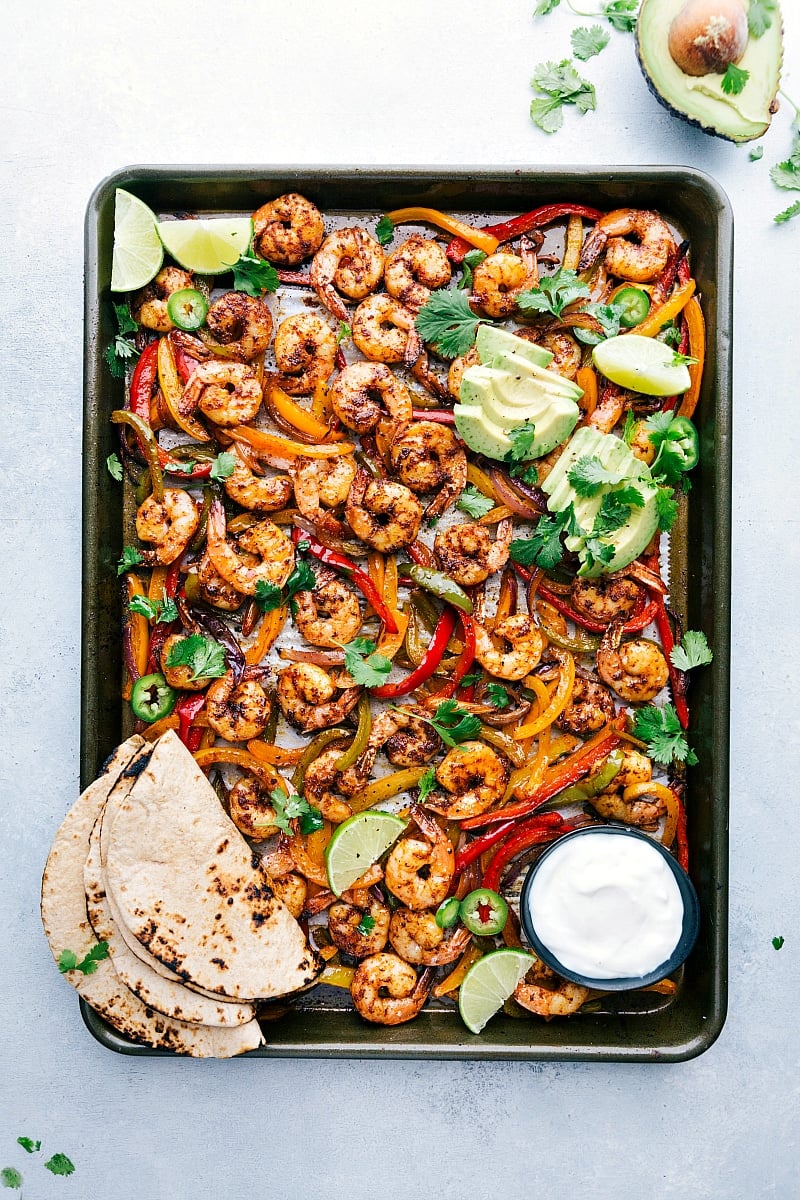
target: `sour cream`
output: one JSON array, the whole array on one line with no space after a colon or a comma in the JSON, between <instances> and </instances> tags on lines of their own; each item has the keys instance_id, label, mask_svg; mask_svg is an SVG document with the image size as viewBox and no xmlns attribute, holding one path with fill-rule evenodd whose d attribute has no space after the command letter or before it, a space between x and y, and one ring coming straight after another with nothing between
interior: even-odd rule
<instances>
[{"instance_id":1,"label":"sour cream","mask_svg":"<svg viewBox=\"0 0 800 1200\"><path fill-rule=\"evenodd\" d=\"M560 841L538 865L526 895L531 925L542 944L567 970L590 979L604 980L638 978L650 974L669 959L676 948L683 932L684 906L676 878L660 852L648 839L607 832L597 835L576 835Z\"/></svg>"}]
</instances>

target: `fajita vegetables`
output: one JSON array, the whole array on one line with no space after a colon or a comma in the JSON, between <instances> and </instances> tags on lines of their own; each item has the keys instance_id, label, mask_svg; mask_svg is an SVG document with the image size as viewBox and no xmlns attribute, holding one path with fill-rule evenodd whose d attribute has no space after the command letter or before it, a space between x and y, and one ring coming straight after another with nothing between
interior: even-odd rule
<instances>
[{"instance_id":1,"label":"fajita vegetables","mask_svg":"<svg viewBox=\"0 0 800 1200\"><path fill-rule=\"evenodd\" d=\"M432 209L413 207L349 225L325 216L307 197L288 193L258 207L245 245L246 222L153 221L153 230L176 259L116 306L120 332L108 362L126 373L125 403L113 414L120 446L112 467L125 480L131 517L118 565L124 601L125 692L133 730L152 742L171 729L195 757L236 826L258 851L274 892L309 929L310 943L326 964L319 982L348 989L360 1017L387 1026L413 1019L431 998L458 1003L476 1031L503 1004L516 1014L548 1018L578 1012L598 995L556 976L523 946L515 905L515 882L541 849L580 825L615 820L644 830L688 863L683 775L693 762L685 677L712 657L701 631L682 631L670 607L659 542L675 521L700 451L693 418L702 379L706 334L688 247L657 212L556 202L484 228ZM473 971L479 959L510 950L512 957Z\"/></svg>"}]
</instances>

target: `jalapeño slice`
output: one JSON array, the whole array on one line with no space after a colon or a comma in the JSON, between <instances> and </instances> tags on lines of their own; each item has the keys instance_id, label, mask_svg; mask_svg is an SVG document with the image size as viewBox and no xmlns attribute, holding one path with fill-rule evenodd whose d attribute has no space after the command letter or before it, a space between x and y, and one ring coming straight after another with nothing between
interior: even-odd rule
<instances>
[{"instance_id":1,"label":"jalape\u00f1o slice","mask_svg":"<svg viewBox=\"0 0 800 1200\"><path fill-rule=\"evenodd\" d=\"M478 888L467 895L460 903L460 915L464 924L473 934L487 936L499 934L505 926L508 914L508 906L503 897L493 890L486 888Z\"/></svg>"},{"instance_id":2,"label":"jalape\u00f1o slice","mask_svg":"<svg viewBox=\"0 0 800 1200\"><path fill-rule=\"evenodd\" d=\"M161 673L152 673L137 680L132 689L131 704L135 716L149 724L153 723L171 713L177 700L177 693L167 682Z\"/></svg>"},{"instance_id":3,"label":"jalape\u00f1o slice","mask_svg":"<svg viewBox=\"0 0 800 1200\"><path fill-rule=\"evenodd\" d=\"M198 290L191 288L185 288L172 293L167 302L167 312L170 319L177 328L183 331L192 331L201 327L205 321L208 310L208 304L205 297Z\"/></svg>"},{"instance_id":4,"label":"jalape\u00f1o slice","mask_svg":"<svg viewBox=\"0 0 800 1200\"><path fill-rule=\"evenodd\" d=\"M627 286L620 289L613 297L613 303L621 309L620 318L620 325L624 328L632 328L639 324L648 315L650 307L650 299L646 292L636 287Z\"/></svg>"}]
</instances>

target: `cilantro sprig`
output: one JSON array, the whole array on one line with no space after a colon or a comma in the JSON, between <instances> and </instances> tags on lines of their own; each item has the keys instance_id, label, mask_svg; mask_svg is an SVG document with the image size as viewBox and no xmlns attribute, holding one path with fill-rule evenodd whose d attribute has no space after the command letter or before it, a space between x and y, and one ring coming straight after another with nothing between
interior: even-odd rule
<instances>
[{"instance_id":1,"label":"cilantro sprig","mask_svg":"<svg viewBox=\"0 0 800 1200\"><path fill-rule=\"evenodd\" d=\"M594 85L582 77L568 58L557 63L550 61L537 65L531 84L536 94L530 105L531 120L545 133L554 133L563 125L563 106L574 105L582 115L596 108L596 95Z\"/></svg>"},{"instance_id":2,"label":"cilantro sprig","mask_svg":"<svg viewBox=\"0 0 800 1200\"><path fill-rule=\"evenodd\" d=\"M781 949L785 943L785 940L783 936L776 936L772 938L771 943L774 949L777 951Z\"/></svg>"},{"instance_id":3,"label":"cilantro sprig","mask_svg":"<svg viewBox=\"0 0 800 1200\"><path fill-rule=\"evenodd\" d=\"M143 555L136 547L130 546L125 546L117 566L117 575L121 575L130 570L144 561Z\"/></svg>"},{"instance_id":4,"label":"cilantro sprig","mask_svg":"<svg viewBox=\"0 0 800 1200\"><path fill-rule=\"evenodd\" d=\"M720 83L720 87L725 94L732 95L737 95L742 92L750 76L749 70L741 69L732 63L728 65Z\"/></svg>"},{"instance_id":5,"label":"cilantro sprig","mask_svg":"<svg viewBox=\"0 0 800 1200\"><path fill-rule=\"evenodd\" d=\"M128 363L138 357L139 353L134 344L127 335L137 333L139 326L132 316L128 303L119 304L113 303L118 328L118 332L104 353L104 358L113 377L120 379L124 378Z\"/></svg>"},{"instance_id":6,"label":"cilantro sprig","mask_svg":"<svg viewBox=\"0 0 800 1200\"><path fill-rule=\"evenodd\" d=\"M64 949L61 953L58 960L59 971L63 973L76 970L86 976L94 974L98 967L99 962L109 957L108 942L101 941L91 948L82 960L78 960L77 956L72 950Z\"/></svg>"},{"instance_id":7,"label":"cilantro sprig","mask_svg":"<svg viewBox=\"0 0 800 1200\"><path fill-rule=\"evenodd\" d=\"M573 505L569 504L564 510L551 516L541 516L530 537L522 539L513 539L510 545L510 558L521 566L530 567L537 566L547 570L554 568L563 559L564 549L562 541L562 534L579 536L582 532L576 520Z\"/></svg>"},{"instance_id":8,"label":"cilantro sprig","mask_svg":"<svg viewBox=\"0 0 800 1200\"><path fill-rule=\"evenodd\" d=\"M667 704L660 708L654 705L648 705L637 710L635 718L634 735L647 743L649 756L656 762L667 765L675 761L684 762L688 765L695 765L698 761L696 754L689 746L675 708L672 704Z\"/></svg>"},{"instance_id":9,"label":"cilantro sprig","mask_svg":"<svg viewBox=\"0 0 800 1200\"><path fill-rule=\"evenodd\" d=\"M394 233L394 224L388 216L384 214L380 218L376 224L375 233L376 240L383 246L387 245L392 241Z\"/></svg>"},{"instance_id":10,"label":"cilantro sprig","mask_svg":"<svg viewBox=\"0 0 800 1200\"><path fill-rule=\"evenodd\" d=\"M420 803L424 803L428 796L436 789L437 783L435 768L431 766L426 769L421 777L418 784L418 798Z\"/></svg>"},{"instance_id":11,"label":"cilantro sprig","mask_svg":"<svg viewBox=\"0 0 800 1200\"><path fill-rule=\"evenodd\" d=\"M519 294L518 304L521 311L527 313L549 313L560 318L565 307L577 300L591 295L588 286L580 280L574 271L560 267L549 276L542 276L537 286Z\"/></svg>"},{"instance_id":12,"label":"cilantro sprig","mask_svg":"<svg viewBox=\"0 0 800 1200\"><path fill-rule=\"evenodd\" d=\"M233 274L234 290L243 292L255 298L259 298L265 293L274 293L279 285L279 278L277 270L266 260L254 255L242 254L232 268Z\"/></svg>"},{"instance_id":13,"label":"cilantro sprig","mask_svg":"<svg viewBox=\"0 0 800 1200\"><path fill-rule=\"evenodd\" d=\"M254 599L264 613L272 611L285 604L290 603L298 592L314 590L316 583L316 576L308 560L297 554L295 565L283 588L263 580L257 581Z\"/></svg>"},{"instance_id":14,"label":"cilantro sprig","mask_svg":"<svg viewBox=\"0 0 800 1200\"><path fill-rule=\"evenodd\" d=\"M521 475L526 469L525 463L532 457L532 451L535 443L536 433L534 423L529 420L525 420L522 425L511 428L507 434L512 444L510 449L504 456L504 461L512 465L510 472L511 476Z\"/></svg>"},{"instance_id":15,"label":"cilantro sprig","mask_svg":"<svg viewBox=\"0 0 800 1200\"><path fill-rule=\"evenodd\" d=\"M192 670L192 681L202 678L220 678L226 674L227 666L224 647L214 639L198 634L191 634L181 638L171 646L165 662L168 667L187 666Z\"/></svg>"},{"instance_id":16,"label":"cilantro sprig","mask_svg":"<svg viewBox=\"0 0 800 1200\"><path fill-rule=\"evenodd\" d=\"M594 303L585 305L582 310L595 318L601 328L601 333L589 328L574 327L572 332L577 339L587 345L596 345L608 338L617 336L620 331L623 312L622 306L613 303L609 304L598 304Z\"/></svg>"},{"instance_id":17,"label":"cilantro sprig","mask_svg":"<svg viewBox=\"0 0 800 1200\"><path fill-rule=\"evenodd\" d=\"M569 470L567 474L568 480L579 497L591 497L597 494L603 486L621 483L626 477L624 473L609 471L603 465L599 457L595 455L582 455Z\"/></svg>"},{"instance_id":18,"label":"cilantro sprig","mask_svg":"<svg viewBox=\"0 0 800 1200\"><path fill-rule=\"evenodd\" d=\"M123 467L121 461L116 453L111 453L106 460L106 466L109 473L116 481L121 482L123 477Z\"/></svg>"},{"instance_id":19,"label":"cilantro sprig","mask_svg":"<svg viewBox=\"0 0 800 1200\"><path fill-rule=\"evenodd\" d=\"M417 331L423 340L445 358L452 359L465 355L474 344L478 326L483 319L476 316L471 310L467 296L460 289L443 289L433 292L428 301L420 309L415 322Z\"/></svg>"},{"instance_id":20,"label":"cilantro sprig","mask_svg":"<svg viewBox=\"0 0 800 1200\"><path fill-rule=\"evenodd\" d=\"M772 24L772 18L777 10L776 0L750 0L748 12L748 28L751 35L756 39L761 37Z\"/></svg>"},{"instance_id":21,"label":"cilantro sprig","mask_svg":"<svg viewBox=\"0 0 800 1200\"><path fill-rule=\"evenodd\" d=\"M268 795L274 812L274 817L264 822L253 822L257 825L276 826L284 833L292 837L295 831L290 822L295 819L299 820L300 833L307 834L322 828L324 822L320 810L312 805L300 794L289 796L279 788L273 788Z\"/></svg>"},{"instance_id":22,"label":"cilantro sprig","mask_svg":"<svg viewBox=\"0 0 800 1200\"><path fill-rule=\"evenodd\" d=\"M495 507L495 502L481 493L473 484L467 484L457 502L456 507L461 511L465 512L476 520L485 515Z\"/></svg>"},{"instance_id":23,"label":"cilantro sprig","mask_svg":"<svg viewBox=\"0 0 800 1200\"><path fill-rule=\"evenodd\" d=\"M571 34L571 43L574 56L581 61L585 61L601 53L608 44L610 39L610 33L599 25L595 24L590 27L580 26L574 29Z\"/></svg>"},{"instance_id":24,"label":"cilantro sprig","mask_svg":"<svg viewBox=\"0 0 800 1200\"><path fill-rule=\"evenodd\" d=\"M0 1183L4 1188L11 1189L21 1189L23 1181L22 1174L15 1168L11 1167L7 1167L0 1170Z\"/></svg>"},{"instance_id":25,"label":"cilantro sprig","mask_svg":"<svg viewBox=\"0 0 800 1200\"><path fill-rule=\"evenodd\" d=\"M504 686L497 683L492 682L486 685L486 696L489 702L495 707L502 710L508 707L510 703L508 692Z\"/></svg>"},{"instance_id":26,"label":"cilantro sprig","mask_svg":"<svg viewBox=\"0 0 800 1200\"><path fill-rule=\"evenodd\" d=\"M467 252L462 261L462 275L457 285L458 290L468 290L472 288L474 268L480 264L487 256L485 252L476 248Z\"/></svg>"},{"instance_id":27,"label":"cilantro sprig","mask_svg":"<svg viewBox=\"0 0 800 1200\"><path fill-rule=\"evenodd\" d=\"M688 671L696 667L709 664L713 661L713 653L709 645L705 634L701 631L687 630L682 639L680 644L674 646L670 653L671 661L676 668L683 671Z\"/></svg>"},{"instance_id":28,"label":"cilantro sprig","mask_svg":"<svg viewBox=\"0 0 800 1200\"><path fill-rule=\"evenodd\" d=\"M44 1163L44 1167L52 1174L58 1176L71 1176L75 1171L75 1167L71 1160L64 1153L55 1153L49 1160Z\"/></svg>"},{"instance_id":29,"label":"cilantro sprig","mask_svg":"<svg viewBox=\"0 0 800 1200\"><path fill-rule=\"evenodd\" d=\"M355 930L362 936L368 936L373 929L376 923L376 919L366 912L362 916L360 921Z\"/></svg>"},{"instance_id":30,"label":"cilantro sprig","mask_svg":"<svg viewBox=\"0 0 800 1200\"><path fill-rule=\"evenodd\" d=\"M432 717L419 717L435 730L445 745L451 748L460 743L473 738L480 732L481 724L479 717L460 706L455 699L446 699L438 705Z\"/></svg>"},{"instance_id":31,"label":"cilantro sprig","mask_svg":"<svg viewBox=\"0 0 800 1200\"><path fill-rule=\"evenodd\" d=\"M153 623L169 623L178 619L178 610L174 599L167 596L165 591L162 591L162 598L153 600L143 595L138 594L131 597L129 604L130 610L143 616Z\"/></svg>"},{"instance_id":32,"label":"cilantro sprig","mask_svg":"<svg viewBox=\"0 0 800 1200\"><path fill-rule=\"evenodd\" d=\"M356 685L371 688L382 685L392 670L392 661L377 652L376 642L366 637L358 637L343 646L346 670L352 677Z\"/></svg>"}]
</instances>

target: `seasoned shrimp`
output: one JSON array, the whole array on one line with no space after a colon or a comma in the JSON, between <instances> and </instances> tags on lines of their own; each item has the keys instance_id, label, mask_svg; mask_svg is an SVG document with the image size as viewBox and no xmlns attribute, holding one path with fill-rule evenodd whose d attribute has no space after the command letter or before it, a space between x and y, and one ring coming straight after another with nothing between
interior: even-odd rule
<instances>
[{"instance_id":1,"label":"seasoned shrimp","mask_svg":"<svg viewBox=\"0 0 800 1200\"><path fill-rule=\"evenodd\" d=\"M131 307L134 319L145 328L164 334L169 332L176 327L168 315L167 303L171 295L178 291L193 287L192 273L174 267L166 267L158 272L154 279L133 297Z\"/></svg>"},{"instance_id":2,"label":"seasoned shrimp","mask_svg":"<svg viewBox=\"0 0 800 1200\"><path fill-rule=\"evenodd\" d=\"M378 242L363 230L356 228L338 229L327 236L314 256L310 272L311 281L322 303L341 321L349 321L348 311L339 294L353 300L363 300L377 286L383 275L385 259L384 251Z\"/></svg>"},{"instance_id":3,"label":"seasoned shrimp","mask_svg":"<svg viewBox=\"0 0 800 1200\"><path fill-rule=\"evenodd\" d=\"M296 920L300 919L305 911L308 889L306 880L299 873L292 872L284 876L271 880L271 886L274 893L282 902Z\"/></svg>"},{"instance_id":4,"label":"seasoned shrimp","mask_svg":"<svg viewBox=\"0 0 800 1200\"><path fill-rule=\"evenodd\" d=\"M212 564L225 581L245 595L255 595L259 582L270 583L280 587L285 583L294 566L294 549L292 543L278 527L268 520L259 521L245 529L238 537L238 551L226 539L226 524L224 508L219 500L213 500L209 512L207 531L207 548Z\"/></svg>"},{"instance_id":5,"label":"seasoned shrimp","mask_svg":"<svg viewBox=\"0 0 800 1200\"><path fill-rule=\"evenodd\" d=\"M548 1019L557 1016L567 1016L577 1011L589 998L590 989L563 979L538 959L528 975L519 982L513 994L517 1003L534 1014ZM529 975L533 975L533 979L529 980Z\"/></svg>"},{"instance_id":6,"label":"seasoned shrimp","mask_svg":"<svg viewBox=\"0 0 800 1200\"><path fill-rule=\"evenodd\" d=\"M317 568L316 573L317 582L315 588L296 593L294 621L302 636L312 645L322 647L334 647L348 644L357 636L364 620L358 598L353 590L332 572Z\"/></svg>"},{"instance_id":7,"label":"seasoned shrimp","mask_svg":"<svg viewBox=\"0 0 800 1200\"><path fill-rule=\"evenodd\" d=\"M392 441L390 452L392 466L404 484L415 492L424 493L437 490L438 494L425 510L425 517L440 516L462 491L467 481L467 463L465 451L453 432L444 424L423 420L412 422L399 428Z\"/></svg>"},{"instance_id":8,"label":"seasoned shrimp","mask_svg":"<svg viewBox=\"0 0 800 1200\"><path fill-rule=\"evenodd\" d=\"M662 817L666 815L667 807L663 800L655 796L647 798L642 797L626 800L623 794L612 790L588 797L588 801L599 815L609 820L620 821L650 831L656 830Z\"/></svg>"},{"instance_id":9,"label":"seasoned shrimp","mask_svg":"<svg viewBox=\"0 0 800 1200\"><path fill-rule=\"evenodd\" d=\"M519 613L495 622L490 633L481 623L475 621L476 647L476 658L489 673L497 677L512 681L523 679L540 661L546 642L542 632L529 615ZM511 647L508 651L499 651L494 643L498 640Z\"/></svg>"},{"instance_id":10,"label":"seasoned shrimp","mask_svg":"<svg viewBox=\"0 0 800 1200\"><path fill-rule=\"evenodd\" d=\"M204 344L219 357L250 361L267 349L272 336L273 322L271 311L265 301L239 291L232 291L223 295L210 306L206 320L206 328L199 331Z\"/></svg>"},{"instance_id":11,"label":"seasoned shrimp","mask_svg":"<svg viewBox=\"0 0 800 1200\"><path fill-rule=\"evenodd\" d=\"M206 548L203 553L197 568L197 574L201 597L205 603L222 611L232 612L237 610L244 601L244 596L227 582L215 569Z\"/></svg>"},{"instance_id":12,"label":"seasoned shrimp","mask_svg":"<svg viewBox=\"0 0 800 1200\"><path fill-rule=\"evenodd\" d=\"M471 366L480 365L480 358L476 348L472 347L466 355L456 358L451 364L448 372L447 383L448 391L456 400L460 399L460 390L464 373Z\"/></svg>"},{"instance_id":13,"label":"seasoned shrimp","mask_svg":"<svg viewBox=\"0 0 800 1200\"><path fill-rule=\"evenodd\" d=\"M603 433L610 433L620 421L626 409L631 405L631 393L606 380L601 380L598 401L593 411L586 419L586 425Z\"/></svg>"},{"instance_id":14,"label":"seasoned shrimp","mask_svg":"<svg viewBox=\"0 0 800 1200\"><path fill-rule=\"evenodd\" d=\"M276 813L269 794L278 784L275 774L267 770L245 774L235 781L228 794L229 815L240 831L248 837L261 840L271 837L277 830L274 821Z\"/></svg>"},{"instance_id":15,"label":"seasoned shrimp","mask_svg":"<svg viewBox=\"0 0 800 1200\"><path fill-rule=\"evenodd\" d=\"M295 503L302 514L314 523L333 517L323 511L322 504L331 509L345 505L350 488L355 477L357 468L352 455L340 455L326 459L298 458L292 471L294 482Z\"/></svg>"},{"instance_id":16,"label":"seasoned shrimp","mask_svg":"<svg viewBox=\"0 0 800 1200\"><path fill-rule=\"evenodd\" d=\"M384 276L386 292L415 312L430 299L431 290L446 286L451 279L451 269L444 247L437 242L418 234L412 234L407 240L389 254L386 258Z\"/></svg>"},{"instance_id":17,"label":"seasoned shrimp","mask_svg":"<svg viewBox=\"0 0 800 1200\"><path fill-rule=\"evenodd\" d=\"M328 912L328 928L332 941L340 950L354 958L361 959L382 952L389 937L390 915L389 908L366 891L357 891L353 897L354 904L341 900L332 904ZM365 923L364 917L369 917L369 923Z\"/></svg>"},{"instance_id":18,"label":"seasoned shrimp","mask_svg":"<svg viewBox=\"0 0 800 1200\"><path fill-rule=\"evenodd\" d=\"M383 553L390 553L410 544L416 538L422 519L422 506L412 492L402 484L389 480L372 480L366 470L359 470L349 492L345 513L346 519L356 536L372 548Z\"/></svg>"},{"instance_id":19,"label":"seasoned shrimp","mask_svg":"<svg viewBox=\"0 0 800 1200\"><path fill-rule=\"evenodd\" d=\"M510 770L495 750L479 741L467 741L451 748L436 769L436 780L444 791L434 790L424 801L424 806L451 820L459 820L482 814L503 797Z\"/></svg>"},{"instance_id":20,"label":"seasoned shrimp","mask_svg":"<svg viewBox=\"0 0 800 1200\"><path fill-rule=\"evenodd\" d=\"M617 790L624 789L635 784L648 783L652 777L652 761L649 757L628 746L625 751L621 768L613 780L608 790Z\"/></svg>"},{"instance_id":21,"label":"seasoned shrimp","mask_svg":"<svg viewBox=\"0 0 800 1200\"><path fill-rule=\"evenodd\" d=\"M535 285L538 280L538 270L534 249L529 246L521 249L519 256L506 251L499 251L488 256L474 268L471 301L491 318L505 318L517 310L519 293Z\"/></svg>"},{"instance_id":22,"label":"seasoned shrimp","mask_svg":"<svg viewBox=\"0 0 800 1200\"><path fill-rule=\"evenodd\" d=\"M356 970L351 983L351 995L356 1010L365 1020L382 1025L396 1025L410 1020L417 1016L426 1001L430 985L431 971L427 970L418 977L414 968L392 953L379 953L362 960Z\"/></svg>"},{"instance_id":23,"label":"seasoned shrimp","mask_svg":"<svg viewBox=\"0 0 800 1200\"><path fill-rule=\"evenodd\" d=\"M338 824L353 815L353 810L343 797L352 797L364 789L368 782L371 766L375 756L374 751L368 758L363 757L344 771L337 771L335 765L343 753L343 746L339 745L323 751L308 767L304 779L304 793L309 802L319 809L326 819Z\"/></svg>"},{"instance_id":24,"label":"seasoned shrimp","mask_svg":"<svg viewBox=\"0 0 800 1200\"><path fill-rule=\"evenodd\" d=\"M344 672L332 675L322 668L310 663L294 663L279 673L277 685L277 699L284 716L296 727L306 730L319 730L338 724L358 703L360 688L353 686L349 676Z\"/></svg>"},{"instance_id":25,"label":"seasoned shrimp","mask_svg":"<svg viewBox=\"0 0 800 1200\"><path fill-rule=\"evenodd\" d=\"M572 584L570 594L571 603L575 611L592 620L606 624L618 620L627 620L635 610L642 594L641 589L634 581L623 574L614 574L593 579L575 578Z\"/></svg>"},{"instance_id":26,"label":"seasoned shrimp","mask_svg":"<svg viewBox=\"0 0 800 1200\"><path fill-rule=\"evenodd\" d=\"M348 428L362 434L371 431L382 418L391 417L392 424L410 422L412 415L412 399L408 390L386 364L374 362L357 362L344 367L330 388L328 398L337 417Z\"/></svg>"},{"instance_id":27,"label":"seasoned shrimp","mask_svg":"<svg viewBox=\"0 0 800 1200\"><path fill-rule=\"evenodd\" d=\"M554 330L544 333L536 328L520 327L513 330L515 335L534 344L539 345L553 354L553 358L547 369L564 377L574 380L581 363L582 357L581 349L574 337L564 330Z\"/></svg>"},{"instance_id":28,"label":"seasoned shrimp","mask_svg":"<svg viewBox=\"0 0 800 1200\"><path fill-rule=\"evenodd\" d=\"M254 419L262 403L262 388L253 370L246 364L238 362L221 362L213 360L198 364L184 388L178 407L183 416L190 416L197 408L216 424L224 427L246 424Z\"/></svg>"},{"instance_id":29,"label":"seasoned shrimp","mask_svg":"<svg viewBox=\"0 0 800 1200\"><path fill-rule=\"evenodd\" d=\"M311 313L299 313L286 318L277 328L274 345L276 364L280 373L277 382L282 389L291 395L303 395L311 393L317 384L325 382L331 374L335 365L337 345L336 337L328 324L318 315Z\"/></svg>"},{"instance_id":30,"label":"seasoned shrimp","mask_svg":"<svg viewBox=\"0 0 800 1200\"><path fill-rule=\"evenodd\" d=\"M493 542L489 528L474 522L464 522L437 533L434 542L434 552L444 571L462 586L472 586L482 582L491 574L502 569L508 560L512 535L512 520L499 521L496 530L496 538Z\"/></svg>"},{"instance_id":31,"label":"seasoned shrimp","mask_svg":"<svg viewBox=\"0 0 800 1200\"><path fill-rule=\"evenodd\" d=\"M645 462L649 466L654 462L657 452L656 446L650 437L645 421L640 420L635 423L629 443L629 447L633 455L641 461Z\"/></svg>"},{"instance_id":32,"label":"seasoned shrimp","mask_svg":"<svg viewBox=\"0 0 800 1200\"><path fill-rule=\"evenodd\" d=\"M616 710L613 698L607 688L582 674L576 674L570 701L558 719L559 726L577 735L583 735L596 732L614 718Z\"/></svg>"},{"instance_id":33,"label":"seasoned shrimp","mask_svg":"<svg viewBox=\"0 0 800 1200\"><path fill-rule=\"evenodd\" d=\"M597 669L601 679L624 700L631 702L649 702L666 686L668 678L668 665L663 653L655 643L643 638L632 639L621 645L623 622L616 622L610 625L604 636L597 654Z\"/></svg>"},{"instance_id":34,"label":"seasoned shrimp","mask_svg":"<svg viewBox=\"0 0 800 1200\"><path fill-rule=\"evenodd\" d=\"M393 846L385 865L385 881L392 893L409 909L419 910L438 906L448 893L454 870L455 855L452 843L436 822L419 809L413 808L412 816L422 836L406 836Z\"/></svg>"},{"instance_id":35,"label":"seasoned shrimp","mask_svg":"<svg viewBox=\"0 0 800 1200\"><path fill-rule=\"evenodd\" d=\"M193 666L183 662L170 666L170 660L174 651L178 650L187 637L186 632L172 634L166 638L160 651L159 659L161 670L167 682L172 688L189 691L202 691L217 675L211 676L205 675L195 676Z\"/></svg>"},{"instance_id":36,"label":"seasoned shrimp","mask_svg":"<svg viewBox=\"0 0 800 1200\"><path fill-rule=\"evenodd\" d=\"M377 715L373 722L369 742L371 748L382 750L392 765L407 767L421 765L431 760L440 751L442 744L441 739L428 721L421 718L428 715L422 707L409 706L402 709L386 708Z\"/></svg>"},{"instance_id":37,"label":"seasoned shrimp","mask_svg":"<svg viewBox=\"0 0 800 1200\"><path fill-rule=\"evenodd\" d=\"M416 330L414 313L391 297L381 293L364 300L357 308L352 321L352 337L354 344L369 361L391 364L403 363L412 367L422 353L423 343Z\"/></svg>"},{"instance_id":38,"label":"seasoned shrimp","mask_svg":"<svg viewBox=\"0 0 800 1200\"><path fill-rule=\"evenodd\" d=\"M269 697L265 691L258 675L246 669L238 685L234 681L233 671L229 671L208 688L206 710L209 727L220 737L231 742L239 742L258 737L266 727L269 721L271 708Z\"/></svg>"},{"instance_id":39,"label":"seasoned shrimp","mask_svg":"<svg viewBox=\"0 0 800 1200\"><path fill-rule=\"evenodd\" d=\"M235 442L228 448L235 461L232 474L223 480L223 486L228 496L242 507L255 512L274 512L286 507L292 495L293 488L292 477L280 474L269 476L256 475L245 460Z\"/></svg>"},{"instance_id":40,"label":"seasoned shrimp","mask_svg":"<svg viewBox=\"0 0 800 1200\"><path fill-rule=\"evenodd\" d=\"M324 235L323 219L318 207L298 193L286 193L263 205L253 213L254 239L254 248L260 257L287 266L296 266L319 249Z\"/></svg>"},{"instance_id":41,"label":"seasoned shrimp","mask_svg":"<svg viewBox=\"0 0 800 1200\"><path fill-rule=\"evenodd\" d=\"M462 954L470 942L471 935L463 925L447 937L444 930L437 925L434 911L415 911L408 908L399 908L392 913L388 936L394 950L400 958L411 964L438 967L452 962Z\"/></svg>"},{"instance_id":42,"label":"seasoned shrimp","mask_svg":"<svg viewBox=\"0 0 800 1200\"><path fill-rule=\"evenodd\" d=\"M169 565L181 556L196 532L199 524L197 508L188 492L179 489L165 488L163 499L160 503L151 494L139 507L136 517L136 533L141 541L153 544L154 549L142 551L142 560L145 565Z\"/></svg>"},{"instance_id":43,"label":"seasoned shrimp","mask_svg":"<svg viewBox=\"0 0 800 1200\"><path fill-rule=\"evenodd\" d=\"M584 242L579 263L579 271L591 267L605 248L606 269L616 277L637 282L652 281L664 270L674 246L674 240L668 226L656 213L647 210L631 209L617 209L601 217Z\"/></svg>"}]
</instances>

